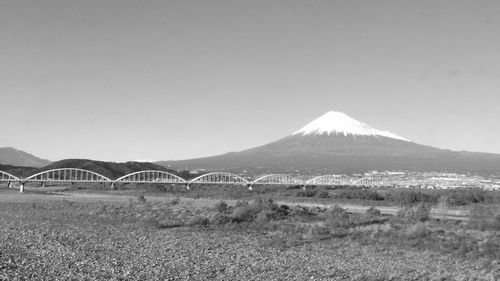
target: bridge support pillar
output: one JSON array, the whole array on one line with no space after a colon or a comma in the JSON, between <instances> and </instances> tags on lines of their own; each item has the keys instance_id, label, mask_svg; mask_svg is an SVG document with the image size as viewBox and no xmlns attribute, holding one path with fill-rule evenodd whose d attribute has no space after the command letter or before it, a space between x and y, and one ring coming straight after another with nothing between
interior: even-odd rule
<instances>
[{"instance_id":1,"label":"bridge support pillar","mask_svg":"<svg viewBox=\"0 0 500 281\"><path fill-rule=\"evenodd\" d=\"M10 182L9 180L7 183L7 188L11 188L12 184L11 180Z\"/></svg>"},{"instance_id":2,"label":"bridge support pillar","mask_svg":"<svg viewBox=\"0 0 500 281\"><path fill-rule=\"evenodd\" d=\"M41 182L40 185L40 187L46 187L46 183L45 182Z\"/></svg>"},{"instance_id":3,"label":"bridge support pillar","mask_svg":"<svg viewBox=\"0 0 500 281\"><path fill-rule=\"evenodd\" d=\"M186 184L187 191L188 190L190 190L190 188L189 184Z\"/></svg>"},{"instance_id":4,"label":"bridge support pillar","mask_svg":"<svg viewBox=\"0 0 500 281\"><path fill-rule=\"evenodd\" d=\"M20 192L23 193L24 191L25 184L26 183L22 182L20 184Z\"/></svg>"},{"instance_id":5,"label":"bridge support pillar","mask_svg":"<svg viewBox=\"0 0 500 281\"><path fill-rule=\"evenodd\" d=\"M112 190L115 190L116 188L115 184L116 183L112 182L110 187L111 187Z\"/></svg>"}]
</instances>

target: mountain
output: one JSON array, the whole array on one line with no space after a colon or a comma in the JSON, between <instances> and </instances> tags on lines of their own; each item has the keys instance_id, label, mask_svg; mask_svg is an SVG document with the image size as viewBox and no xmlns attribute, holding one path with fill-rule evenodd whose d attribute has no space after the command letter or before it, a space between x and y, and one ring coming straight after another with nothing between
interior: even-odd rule
<instances>
[{"instance_id":1,"label":"mountain","mask_svg":"<svg viewBox=\"0 0 500 281\"><path fill-rule=\"evenodd\" d=\"M32 167L14 166L10 165L6 165L0 164L0 171L3 171L11 174L18 177L27 177L30 175L34 174L34 172L38 169L34 167Z\"/></svg>"},{"instance_id":2,"label":"mountain","mask_svg":"<svg viewBox=\"0 0 500 281\"><path fill-rule=\"evenodd\" d=\"M0 164L17 166L32 167L42 167L47 165L51 163L50 161L43 159L37 157L23 151L16 149L12 147L4 147L0 149Z\"/></svg>"},{"instance_id":3,"label":"mountain","mask_svg":"<svg viewBox=\"0 0 500 281\"><path fill-rule=\"evenodd\" d=\"M376 129L354 119L343 113L330 111L290 135L271 143L239 152L233 152L216 156L195 159L176 161L162 161L157 163L163 166L174 168L181 168L187 165L194 168L235 171L249 170L258 173L298 172L302 174L356 173L377 170L434 171L485 174L500 174L500 155L496 154L452 151L418 144L393 133Z\"/></svg>"},{"instance_id":4,"label":"mountain","mask_svg":"<svg viewBox=\"0 0 500 281\"><path fill-rule=\"evenodd\" d=\"M116 179L124 175L135 172L139 171L148 170L159 170L172 172L172 170L167 169L163 167L152 163L144 162L129 162L123 163L107 162L83 159L67 159L58 161L39 169L33 173L36 173L48 170L62 168L76 168L83 169L95 172L107 177L111 179Z\"/></svg>"}]
</instances>

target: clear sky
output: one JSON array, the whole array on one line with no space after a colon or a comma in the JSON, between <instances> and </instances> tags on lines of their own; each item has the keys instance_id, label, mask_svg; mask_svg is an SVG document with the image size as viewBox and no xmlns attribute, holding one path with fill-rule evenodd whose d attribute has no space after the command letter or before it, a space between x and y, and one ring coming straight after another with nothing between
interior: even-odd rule
<instances>
[{"instance_id":1,"label":"clear sky","mask_svg":"<svg viewBox=\"0 0 500 281\"><path fill-rule=\"evenodd\" d=\"M0 4L0 107L3 124L0 133L0 146L12 146L53 161L65 158L87 158L112 161L185 159L242 150L276 140L293 132L329 110L341 111L378 129L387 130L419 143L450 149L500 153L500 1L421 0L409 1L354 0L339 1L247 0L207 1L47 0L42 1L2 0Z\"/></svg>"}]
</instances>

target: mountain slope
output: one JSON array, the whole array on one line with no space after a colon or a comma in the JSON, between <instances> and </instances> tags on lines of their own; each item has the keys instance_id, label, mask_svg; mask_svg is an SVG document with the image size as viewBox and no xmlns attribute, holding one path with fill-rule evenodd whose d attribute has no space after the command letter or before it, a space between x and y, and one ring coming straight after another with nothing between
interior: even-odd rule
<instances>
[{"instance_id":1,"label":"mountain slope","mask_svg":"<svg viewBox=\"0 0 500 281\"><path fill-rule=\"evenodd\" d=\"M451 151L418 144L392 133L375 129L342 113L336 112L329 112L305 126L291 135L271 143L239 152L235 152L211 157L178 161L164 161L157 164L175 168L189 166L193 168L220 169L237 171L242 170L249 170L259 172L294 172L298 170L301 173L355 173L373 170L441 171L486 174L500 174L500 155L495 154Z\"/></svg>"},{"instance_id":2,"label":"mountain slope","mask_svg":"<svg viewBox=\"0 0 500 281\"><path fill-rule=\"evenodd\" d=\"M11 147L4 147L0 149L0 164L17 166L34 167L42 167L51 163L50 161L43 159L37 157L23 151L21 151Z\"/></svg>"},{"instance_id":3,"label":"mountain slope","mask_svg":"<svg viewBox=\"0 0 500 281\"><path fill-rule=\"evenodd\" d=\"M0 171L3 171L11 174L17 177L26 177L33 174L37 169L38 168L32 167L14 166L10 165L6 165L0 164Z\"/></svg>"}]
</instances>

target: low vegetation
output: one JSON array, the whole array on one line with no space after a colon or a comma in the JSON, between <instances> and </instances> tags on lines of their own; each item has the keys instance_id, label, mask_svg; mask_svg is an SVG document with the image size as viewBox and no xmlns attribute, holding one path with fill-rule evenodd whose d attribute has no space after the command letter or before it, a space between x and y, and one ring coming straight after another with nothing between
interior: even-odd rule
<instances>
[{"instance_id":1,"label":"low vegetation","mask_svg":"<svg viewBox=\"0 0 500 281\"><path fill-rule=\"evenodd\" d=\"M311 208L276 204L273 200L259 198L248 201L238 201L233 206L222 200L212 206L201 209L175 208L180 205L179 199L174 199L166 204L148 203L144 197L140 196L132 202L127 210L114 207L102 207L99 213L104 216L111 215L120 221L134 220L144 227L157 229L177 227L195 226L237 231L241 230L252 231L270 236L261 246L283 249L313 241L329 239L345 239L363 244L374 244L389 248L395 245L403 249L436 251L442 254L450 254L468 258L494 260L500 260L500 214L496 208L482 207L474 208L467 223L449 222L429 219L430 205L423 203L402 209L396 216L385 216L376 208L370 208L364 213L353 214L337 206L329 209Z\"/></svg>"},{"instance_id":2,"label":"low vegetation","mask_svg":"<svg viewBox=\"0 0 500 281\"><path fill-rule=\"evenodd\" d=\"M363 213L350 213L340 207L322 208L278 203L266 196L236 201L212 200L210 204L201 204L200 200L170 197L160 200L147 194L139 194L125 202L72 202L64 200L42 203L3 204L0 234L7 239L0 240L0 279L33 279L37 276L79 278L142 280L176 276L182 279L213 279L217 276L233 279L267 278L260 268L237 275L261 258L265 267L275 268L277 279L290 279L286 274L293 272L296 278L304 280L316 275L326 280L344 276L353 280L398 280L404 277L453 280L472 276L498 278L500 254L500 211L492 206L477 206L473 208L467 223L432 219L429 215L431 202L411 202L395 216L383 215L376 207L369 208ZM330 272L326 262L337 258L348 259L354 268L339 271L339 263ZM316 189L315 198L327 200L348 191L324 190ZM428 268L433 264L433 259L453 270L437 274ZM351 193L371 199L372 193L357 189ZM315 272L307 272L301 265L310 261L309 267L314 267ZM393 268L391 273L379 266L380 261ZM413 269L422 263L420 273ZM404 195L400 198L423 198ZM288 266L286 270L280 271L284 264ZM231 256L221 259L227 252ZM393 258L382 261L387 255ZM364 264L358 264L360 256ZM240 262L244 267L236 267Z\"/></svg>"},{"instance_id":3,"label":"low vegetation","mask_svg":"<svg viewBox=\"0 0 500 281\"><path fill-rule=\"evenodd\" d=\"M469 188L446 190L432 190L411 188L407 189L398 188L388 189L365 188L355 187L346 187L329 192L324 190L320 192L320 188L315 188L307 190L301 190L296 192L296 197L310 197L329 198L345 200L382 201L390 203L394 203L405 206L413 205L421 203L432 204L436 205L440 203L447 207L452 207L463 206L480 203L487 204L500 204L500 193L496 191L489 191L478 188Z\"/></svg>"},{"instance_id":4,"label":"low vegetation","mask_svg":"<svg viewBox=\"0 0 500 281\"><path fill-rule=\"evenodd\" d=\"M484 190L479 188L467 188L451 190L436 190L412 188L373 188L351 187L337 187L333 188L314 186L304 189L300 186L269 186L263 187L255 186L251 191L247 186L239 185L211 185L207 186L201 185L192 185L189 191L183 185L125 185L120 187L121 190L127 190L133 193L135 189L157 194L168 194L175 196L198 198L245 200L249 201L259 197L264 198L274 198L281 201L316 202L330 205L350 202L363 205L412 207L421 203L441 208L458 208L467 209L475 205L493 205L500 204L500 192Z\"/></svg>"}]
</instances>

